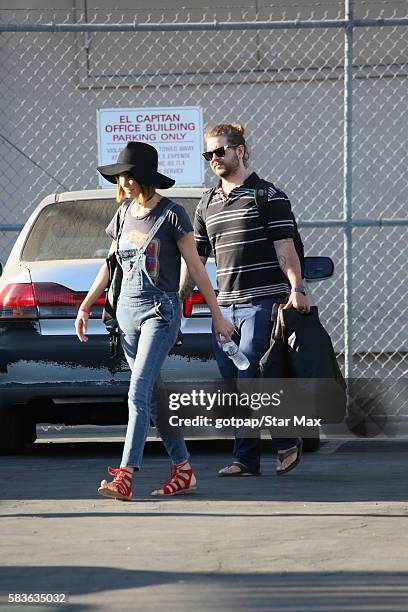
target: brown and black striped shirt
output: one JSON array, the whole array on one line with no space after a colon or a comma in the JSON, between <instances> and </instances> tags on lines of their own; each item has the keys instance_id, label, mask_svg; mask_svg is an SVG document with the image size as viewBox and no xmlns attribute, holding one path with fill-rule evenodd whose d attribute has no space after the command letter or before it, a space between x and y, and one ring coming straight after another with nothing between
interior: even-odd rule
<instances>
[{"instance_id":1,"label":"brown and black striped shirt","mask_svg":"<svg viewBox=\"0 0 408 612\"><path fill-rule=\"evenodd\" d=\"M202 214L201 202L197 207L194 223L194 233L199 256L209 256L213 251L217 267L218 301L221 305L248 302L255 298L280 294L288 292L288 280L281 270L277 258L273 241L294 237L294 225L290 202L285 193L271 184L268 191L267 231L260 215L255 199L255 188L260 178L253 172L241 186L234 188L227 198L219 184L210 202L206 213Z\"/></svg>"}]
</instances>

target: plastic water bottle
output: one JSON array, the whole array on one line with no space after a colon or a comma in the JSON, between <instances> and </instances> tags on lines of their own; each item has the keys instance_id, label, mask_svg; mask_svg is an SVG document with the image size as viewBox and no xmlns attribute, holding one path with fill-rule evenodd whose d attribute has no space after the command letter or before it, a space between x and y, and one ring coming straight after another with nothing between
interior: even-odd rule
<instances>
[{"instance_id":1,"label":"plastic water bottle","mask_svg":"<svg viewBox=\"0 0 408 612\"><path fill-rule=\"evenodd\" d=\"M221 343L222 349L228 356L239 370L244 370L248 368L250 364L248 359L239 349L239 348L235 342L231 340L229 342L225 342L223 337L221 337L222 345Z\"/></svg>"}]
</instances>

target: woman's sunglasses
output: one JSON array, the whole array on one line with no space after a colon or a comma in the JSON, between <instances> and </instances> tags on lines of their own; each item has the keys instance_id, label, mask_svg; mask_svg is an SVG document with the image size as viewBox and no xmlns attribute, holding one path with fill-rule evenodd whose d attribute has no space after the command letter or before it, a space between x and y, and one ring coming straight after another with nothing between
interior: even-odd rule
<instances>
[{"instance_id":1,"label":"woman's sunglasses","mask_svg":"<svg viewBox=\"0 0 408 612\"><path fill-rule=\"evenodd\" d=\"M226 152L227 147L228 148L236 148L241 145L237 144L233 144L235 145L226 145L218 148L212 151L203 152L202 155L206 161L211 161L214 155L218 157L224 157Z\"/></svg>"}]
</instances>

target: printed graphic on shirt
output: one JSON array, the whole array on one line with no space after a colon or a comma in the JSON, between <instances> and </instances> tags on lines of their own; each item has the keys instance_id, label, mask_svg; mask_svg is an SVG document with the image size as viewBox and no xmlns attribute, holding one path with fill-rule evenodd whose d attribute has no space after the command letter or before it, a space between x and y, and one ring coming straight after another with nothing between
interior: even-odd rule
<instances>
[{"instance_id":1,"label":"printed graphic on shirt","mask_svg":"<svg viewBox=\"0 0 408 612\"><path fill-rule=\"evenodd\" d=\"M126 240L132 245L130 248L140 248L143 244L147 236L148 235L137 230L132 230L125 235L124 238Z\"/></svg>"},{"instance_id":2,"label":"printed graphic on shirt","mask_svg":"<svg viewBox=\"0 0 408 612\"><path fill-rule=\"evenodd\" d=\"M159 261L160 245L160 240L154 238L149 244L146 250L146 269L151 279L155 281L158 279L160 271Z\"/></svg>"},{"instance_id":3,"label":"printed graphic on shirt","mask_svg":"<svg viewBox=\"0 0 408 612\"><path fill-rule=\"evenodd\" d=\"M160 241L158 238L154 238L149 244L145 250L146 260L146 269L151 279L155 282L159 278L160 270L159 262L160 246ZM137 230L133 230L120 238L120 250L129 250L141 247L148 235Z\"/></svg>"}]
</instances>

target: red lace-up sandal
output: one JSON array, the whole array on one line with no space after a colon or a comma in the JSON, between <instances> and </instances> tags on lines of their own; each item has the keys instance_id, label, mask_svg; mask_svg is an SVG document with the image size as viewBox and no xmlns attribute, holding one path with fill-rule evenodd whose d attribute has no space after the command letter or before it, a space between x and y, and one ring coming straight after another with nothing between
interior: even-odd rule
<instances>
[{"instance_id":1,"label":"red lace-up sandal","mask_svg":"<svg viewBox=\"0 0 408 612\"><path fill-rule=\"evenodd\" d=\"M180 464L171 466L169 477L167 479L159 489L154 490L151 494L153 496L172 496L178 494L193 492L197 488L195 476L188 460Z\"/></svg>"},{"instance_id":2,"label":"red lace-up sandal","mask_svg":"<svg viewBox=\"0 0 408 612\"><path fill-rule=\"evenodd\" d=\"M132 498L132 485L133 473L126 468L116 468L108 467L108 471L109 475L114 476L114 480L108 483L105 479L102 481L100 486L97 491L103 496L114 498L119 500L130 501Z\"/></svg>"}]
</instances>

